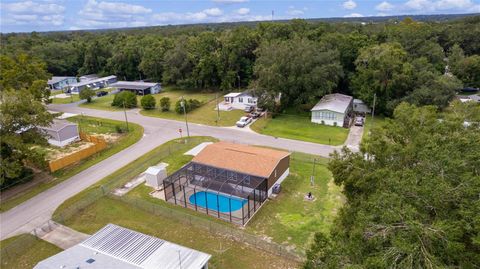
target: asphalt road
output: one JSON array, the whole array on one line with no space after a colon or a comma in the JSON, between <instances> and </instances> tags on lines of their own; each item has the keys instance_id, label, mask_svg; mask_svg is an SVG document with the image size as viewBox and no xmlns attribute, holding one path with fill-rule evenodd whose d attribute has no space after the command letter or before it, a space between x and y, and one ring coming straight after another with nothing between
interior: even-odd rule
<instances>
[{"instance_id":1,"label":"asphalt road","mask_svg":"<svg viewBox=\"0 0 480 269\"><path fill-rule=\"evenodd\" d=\"M178 131L181 127L186 135L184 122L163 119L143 116L136 110L131 110L127 112L128 121L140 124L144 129L144 136L140 141L124 150L45 191L0 215L0 240L22 233L30 232L35 228L40 226L50 219L56 208L66 200L156 147L172 139L180 137ZM190 136L211 136L221 140L254 145L260 145L285 149L291 151L296 151L328 157L335 150L339 150L340 146L330 146L257 134L249 130L229 127L216 127L197 124L189 124ZM65 105L50 105L49 109L55 111L82 114L89 116L119 120L126 120L123 112L104 111L82 108L72 104ZM361 130L353 129L347 140L346 145L354 150L358 148L358 144L361 139Z\"/></svg>"}]
</instances>

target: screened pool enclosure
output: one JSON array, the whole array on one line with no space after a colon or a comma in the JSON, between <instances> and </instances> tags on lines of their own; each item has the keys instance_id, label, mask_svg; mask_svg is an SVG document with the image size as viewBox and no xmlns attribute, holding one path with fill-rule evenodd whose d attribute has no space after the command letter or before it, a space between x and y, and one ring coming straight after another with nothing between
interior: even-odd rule
<instances>
[{"instance_id":1,"label":"screened pool enclosure","mask_svg":"<svg viewBox=\"0 0 480 269\"><path fill-rule=\"evenodd\" d=\"M166 201L204 213L236 224L245 225L267 198L267 178L255 176L210 166L193 162L190 162L179 170L165 179L163 183Z\"/></svg>"}]
</instances>

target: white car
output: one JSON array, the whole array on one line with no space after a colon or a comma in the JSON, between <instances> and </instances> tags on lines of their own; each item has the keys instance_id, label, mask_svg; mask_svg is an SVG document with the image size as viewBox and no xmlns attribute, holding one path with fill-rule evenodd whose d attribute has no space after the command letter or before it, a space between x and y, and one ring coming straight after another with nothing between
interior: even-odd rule
<instances>
[{"instance_id":1,"label":"white car","mask_svg":"<svg viewBox=\"0 0 480 269\"><path fill-rule=\"evenodd\" d=\"M241 117L239 121L236 122L236 126L239 127L243 128L244 127L249 124L252 120L250 117L244 117L246 116L242 117Z\"/></svg>"}]
</instances>

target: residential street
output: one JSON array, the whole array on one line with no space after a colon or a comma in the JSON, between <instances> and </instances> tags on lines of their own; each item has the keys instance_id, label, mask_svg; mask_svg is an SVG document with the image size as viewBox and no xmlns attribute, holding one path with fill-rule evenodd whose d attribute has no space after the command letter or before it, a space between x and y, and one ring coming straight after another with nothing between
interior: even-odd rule
<instances>
[{"instance_id":1,"label":"residential street","mask_svg":"<svg viewBox=\"0 0 480 269\"><path fill-rule=\"evenodd\" d=\"M146 153L152 149L172 139L179 137L178 129L183 128L183 134L186 135L185 123L183 122L143 116L136 110L127 111L128 121L142 125L144 129L144 136L139 142L103 161L87 169L65 181L53 187L0 215L0 239L2 240L17 234L28 232L48 221L57 207L69 198ZM296 151L328 157L334 150L342 148L338 146L331 146L273 137L226 127L216 127L197 124L189 124L190 136L211 136L223 140L254 145L259 145L280 148L291 151ZM65 105L50 105L49 109L54 111L74 113L103 118L118 120L125 120L123 111L114 112L88 109L77 107L75 103ZM357 150L363 128L356 127L347 140L350 148Z\"/></svg>"}]
</instances>

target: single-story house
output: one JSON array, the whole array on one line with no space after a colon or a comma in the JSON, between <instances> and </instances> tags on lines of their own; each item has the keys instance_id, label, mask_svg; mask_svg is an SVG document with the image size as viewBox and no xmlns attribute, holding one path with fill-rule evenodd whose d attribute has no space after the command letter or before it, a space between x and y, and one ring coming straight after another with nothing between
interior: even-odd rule
<instances>
[{"instance_id":1,"label":"single-story house","mask_svg":"<svg viewBox=\"0 0 480 269\"><path fill-rule=\"evenodd\" d=\"M117 77L113 75L105 77L90 80L86 80L73 84L69 85L69 89L71 93L78 93L83 89L86 87L92 88L93 89L97 89L106 87L113 83L117 82Z\"/></svg>"},{"instance_id":2,"label":"single-story house","mask_svg":"<svg viewBox=\"0 0 480 269\"><path fill-rule=\"evenodd\" d=\"M138 95L155 94L160 92L161 90L161 84L159 83L155 83L139 81L119 81L109 85L109 87L115 88L119 90L120 91L129 91L133 92Z\"/></svg>"},{"instance_id":3,"label":"single-story house","mask_svg":"<svg viewBox=\"0 0 480 269\"><path fill-rule=\"evenodd\" d=\"M351 115L353 105L353 97L342 94L337 93L333 94L324 95L321 100L311 109L312 116L311 117L311 122L321 124L344 127L349 127L350 123Z\"/></svg>"},{"instance_id":4,"label":"single-story house","mask_svg":"<svg viewBox=\"0 0 480 269\"><path fill-rule=\"evenodd\" d=\"M224 97L224 101L220 104L219 105L220 110L242 109L243 110L244 109L248 106L255 106L257 105L258 97L253 94L253 91L245 91L243 92L233 92L225 95Z\"/></svg>"},{"instance_id":5,"label":"single-story house","mask_svg":"<svg viewBox=\"0 0 480 269\"><path fill-rule=\"evenodd\" d=\"M353 102L353 111L357 113L367 114L372 112L371 111L371 110L366 103L359 99L354 99Z\"/></svg>"},{"instance_id":6,"label":"single-story house","mask_svg":"<svg viewBox=\"0 0 480 269\"><path fill-rule=\"evenodd\" d=\"M70 85L71 84L77 83L77 81L76 77L60 76L53 76L52 78L47 81L47 83L50 89L53 90L60 90Z\"/></svg>"},{"instance_id":7,"label":"single-story house","mask_svg":"<svg viewBox=\"0 0 480 269\"><path fill-rule=\"evenodd\" d=\"M258 210L272 193L276 185L282 183L289 174L290 152L259 147L223 142L218 142L205 146L190 162L163 180L164 199L168 202L198 211L235 224L246 225L251 218Z\"/></svg>"},{"instance_id":8,"label":"single-story house","mask_svg":"<svg viewBox=\"0 0 480 269\"><path fill-rule=\"evenodd\" d=\"M180 269L208 269L208 262L211 257L211 255L166 241L156 237L151 236L112 224L107 225L81 243L69 248L38 263L33 269L85 268L94 269L155 269L159 268Z\"/></svg>"},{"instance_id":9,"label":"single-story house","mask_svg":"<svg viewBox=\"0 0 480 269\"><path fill-rule=\"evenodd\" d=\"M63 120L54 119L52 125L44 127L38 127L45 132L48 137L48 143L52 145L62 147L80 139L78 125L69 121Z\"/></svg>"},{"instance_id":10,"label":"single-story house","mask_svg":"<svg viewBox=\"0 0 480 269\"><path fill-rule=\"evenodd\" d=\"M98 79L100 77L96 74L88 74L86 75L80 76L79 78L80 82L82 82L92 80Z\"/></svg>"}]
</instances>

